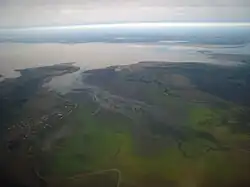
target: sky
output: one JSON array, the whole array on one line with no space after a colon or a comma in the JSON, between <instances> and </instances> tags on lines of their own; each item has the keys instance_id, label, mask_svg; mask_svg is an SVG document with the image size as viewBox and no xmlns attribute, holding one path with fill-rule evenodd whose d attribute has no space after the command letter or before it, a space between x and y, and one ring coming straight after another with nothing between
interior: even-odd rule
<instances>
[{"instance_id":1,"label":"sky","mask_svg":"<svg viewBox=\"0 0 250 187\"><path fill-rule=\"evenodd\" d=\"M110 23L145 22L250 22L250 0L139 0L135 1L129 0L0 0L0 28L27 27L56 26L91 24Z\"/></svg>"}]
</instances>

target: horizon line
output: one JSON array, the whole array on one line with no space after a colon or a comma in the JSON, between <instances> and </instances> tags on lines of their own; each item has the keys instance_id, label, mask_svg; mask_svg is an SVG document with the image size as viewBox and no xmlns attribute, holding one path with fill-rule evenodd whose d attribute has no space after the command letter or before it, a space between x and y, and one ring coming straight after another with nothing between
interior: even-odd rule
<instances>
[{"instance_id":1,"label":"horizon line","mask_svg":"<svg viewBox=\"0 0 250 187\"><path fill-rule=\"evenodd\" d=\"M91 24L72 25L64 26L41 26L27 27L7 28L0 28L0 30L5 31L20 31L39 30L59 30L68 29L66 30L75 29L90 29L111 28L136 28L151 27L149 28L156 27L250 27L250 22L129 22L131 23L128 22L124 23L111 23Z\"/></svg>"}]
</instances>

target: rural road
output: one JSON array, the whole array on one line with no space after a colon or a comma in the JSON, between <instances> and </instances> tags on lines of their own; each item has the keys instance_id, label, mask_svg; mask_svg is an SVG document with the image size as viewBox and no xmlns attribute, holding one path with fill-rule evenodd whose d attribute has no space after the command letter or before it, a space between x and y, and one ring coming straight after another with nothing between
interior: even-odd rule
<instances>
[{"instance_id":1,"label":"rural road","mask_svg":"<svg viewBox=\"0 0 250 187\"><path fill-rule=\"evenodd\" d=\"M111 169L96 171L91 173L85 174L81 174L70 178L70 179L75 180L75 179L88 176L100 174L108 172L117 172L118 176L117 180L117 184L116 187L119 187L121 182L121 171L117 169L113 168L115 169Z\"/></svg>"}]
</instances>

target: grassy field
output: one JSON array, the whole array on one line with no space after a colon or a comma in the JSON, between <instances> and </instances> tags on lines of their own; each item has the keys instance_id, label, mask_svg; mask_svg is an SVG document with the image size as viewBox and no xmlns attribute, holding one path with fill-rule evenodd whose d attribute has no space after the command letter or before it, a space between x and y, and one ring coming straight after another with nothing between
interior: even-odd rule
<instances>
[{"instance_id":1,"label":"grassy field","mask_svg":"<svg viewBox=\"0 0 250 187\"><path fill-rule=\"evenodd\" d=\"M232 86L230 82L222 90L219 85L214 87L212 83L218 79L203 76L204 72L200 74L200 69L192 69L190 65L181 70L174 68L170 71L164 68L147 69L135 72L131 71L117 72L111 69L105 70L100 70L90 78L89 82L100 88L92 91L83 89L59 98L56 94L37 94L31 97L23 109L24 120L28 115L35 119L47 114L57 112L66 114L66 99L74 106L70 115L66 115L62 118L47 120L51 127L46 129L40 122L42 130L35 128L36 134L22 144L17 156L14 151L3 155L2 163L10 160L10 171L24 180L23 185L27 181L33 186L43 180L50 186L95 187L105 186L110 187L212 187L247 187L250 183L250 144L249 107L241 105L242 99L237 97L237 102L232 98L233 94L227 92ZM248 91L242 82L241 88L233 90L239 94ZM228 77L226 72L221 85L226 84ZM98 98L95 102L91 101L94 93ZM29 123L35 125L34 121ZM15 169L17 165L20 169ZM246 93L245 98L249 97Z\"/></svg>"},{"instance_id":2,"label":"grassy field","mask_svg":"<svg viewBox=\"0 0 250 187\"><path fill-rule=\"evenodd\" d=\"M68 118L66 123L72 128L71 134L58 141L52 150L52 163L48 175L67 178L78 176L83 180L79 184L86 184L87 176L93 173L112 170L120 171L121 179L119 186L126 187L150 187L154 186L161 187L228 187L249 186L250 182L250 136L248 108L238 105L242 102L236 102L232 99L230 94L221 89L218 93L210 82L217 80L204 77L200 70L207 72L206 67L193 68L192 63L182 67L147 69L136 71L122 71L118 73L111 68L102 70L97 70L89 78L87 82L118 96L145 102L147 107L139 114L135 113L136 119L130 119L119 113L102 108L99 112L94 114L99 105L88 100L81 101L77 110ZM222 83L227 88L231 88L231 84L227 83L227 72L232 70L223 69L225 73ZM89 182L87 186L92 186Z\"/></svg>"},{"instance_id":3,"label":"grassy field","mask_svg":"<svg viewBox=\"0 0 250 187\"><path fill-rule=\"evenodd\" d=\"M185 157L178 147L178 143L175 139L171 138L169 146L159 153L148 156L138 155L136 152L137 147L135 143L135 138L133 132L135 125L131 120L119 114L105 110L101 110L96 116L91 115L97 106L92 103L88 103L78 108L70 118L68 123L72 126L73 132L70 136L66 137L58 142L53 150L53 163L51 166L50 176L72 177L80 174L84 176L93 172L112 169L117 169L121 172L122 178L121 186L151 186L155 184L158 186L178 186L182 187L205 186L235 186L239 185L239 181L249 184L248 176L250 165L249 153L246 151L239 152L238 141L247 141L249 137L242 134L236 134L230 131L228 127L221 124L221 117L224 111L214 111L209 108L197 106L189 109L187 125L192 129L211 133L224 145L231 146L230 150L211 150L206 153L206 146L216 147L216 143L210 141L206 139L197 137L189 138L182 142L182 148L191 157ZM87 179L82 178L82 185ZM213 124L213 126L206 124L207 123Z\"/></svg>"}]
</instances>

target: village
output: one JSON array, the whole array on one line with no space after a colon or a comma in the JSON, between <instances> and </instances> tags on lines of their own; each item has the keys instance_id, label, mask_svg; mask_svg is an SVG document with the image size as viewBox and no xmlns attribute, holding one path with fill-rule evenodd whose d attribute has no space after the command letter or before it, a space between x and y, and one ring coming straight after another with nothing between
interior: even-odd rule
<instances>
[{"instance_id":1,"label":"village","mask_svg":"<svg viewBox=\"0 0 250 187\"><path fill-rule=\"evenodd\" d=\"M61 123L59 122L68 116L76 109L78 105L74 104L69 101L65 101L63 105L62 104L60 108L56 108L53 112L53 109L49 112L41 116L37 119L31 118L33 117L28 117L25 119L21 120L17 123L9 126L7 130L8 130L7 142L7 146L10 151L20 146L21 142L27 140L31 140L36 137L39 133L47 129L51 129L56 124Z\"/></svg>"}]
</instances>

